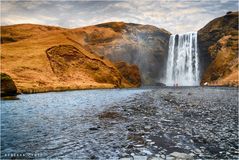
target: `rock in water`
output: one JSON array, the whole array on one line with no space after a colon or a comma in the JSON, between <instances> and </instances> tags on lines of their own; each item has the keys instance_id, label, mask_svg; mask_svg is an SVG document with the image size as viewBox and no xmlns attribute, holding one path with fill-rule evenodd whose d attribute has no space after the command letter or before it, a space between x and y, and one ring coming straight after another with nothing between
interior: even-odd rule
<instances>
[{"instance_id":1,"label":"rock in water","mask_svg":"<svg viewBox=\"0 0 239 160\"><path fill-rule=\"evenodd\" d=\"M175 157L176 160L193 160L193 157L191 155L184 153L176 152L174 152L170 154L170 156Z\"/></svg>"},{"instance_id":2,"label":"rock in water","mask_svg":"<svg viewBox=\"0 0 239 160\"><path fill-rule=\"evenodd\" d=\"M147 160L147 156L133 156L134 160Z\"/></svg>"},{"instance_id":3,"label":"rock in water","mask_svg":"<svg viewBox=\"0 0 239 160\"><path fill-rule=\"evenodd\" d=\"M1 73L1 95L2 97L7 96L16 96L17 94L17 90L16 86L14 82L10 76L4 73Z\"/></svg>"},{"instance_id":4,"label":"rock in water","mask_svg":"<svg viewBox=\"0 0 239 160\"><path fill-rule=\"evenodd\" d=\"M112 112L108 111L110 112L103 112L99 115L99 119L124 119L124 118L121 113L117 112Z\"/></svg>"}]
</instances>

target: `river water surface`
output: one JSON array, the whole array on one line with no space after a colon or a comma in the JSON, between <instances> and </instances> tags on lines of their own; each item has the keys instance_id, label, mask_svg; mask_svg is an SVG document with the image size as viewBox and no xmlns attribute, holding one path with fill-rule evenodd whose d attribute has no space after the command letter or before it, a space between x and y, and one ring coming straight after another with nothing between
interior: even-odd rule
<instances>
[{"instance_id":1,"label":"river water surface","mask_svg":"<svg viewBox=\"0 0 239 160\"><path fill-rule=\"evenodd\" d=\"M89 128L94 126L91 122L91 117L103 110L108 106L116 105L130 99L137 94L148 91L143 89L132 90L122 89L113 89L111 90L90 90L61 92L55 92L35 94L23 94L18 96L21 100L1 100L1 153L2 158L17 157L21 154L24 154L23 157L48 158L64 157L69 154L75 151L75 158L80 156L84 158L84 148L85 142L83 142L87 136ZM13 153L19 155L8 155ZM77 150L81 150L83 152L77 152ZM73 158L72 155L68 158Z\"/></svg>"},{"instance_id":2,"label":"river water surface","mask_svg":"<svg viewBox=\"0 0 239 160\"><path fill-rule=\"evenodd\" d=\"M127 158L132 160L147 159L202 159L239 159L238 126L238 89L227 87L178 87L150 88L142 89L121 89L99 90L91 90L64 92L55 92L23 95L19 95L20 100L1 100L1 159L15 158L30 159L28 158L59 159L101 159L99 160Z\"/></svg>"}]
</instances>

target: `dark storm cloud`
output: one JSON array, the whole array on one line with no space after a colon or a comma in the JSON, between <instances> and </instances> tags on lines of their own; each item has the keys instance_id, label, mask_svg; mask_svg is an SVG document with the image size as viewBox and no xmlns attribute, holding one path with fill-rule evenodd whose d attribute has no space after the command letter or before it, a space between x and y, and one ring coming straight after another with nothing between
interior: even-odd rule
<instances>
[{"instance_id":1,"label":"dark storm cloud","mask_svg":"<svg viewBox=\"0 0 239 160\"><path fill-rule=\"evenodd\" d=\"M190 31L196 31L202 27L211 20L216 17L224 15L226 12L231 10L236 11L238 7L238 3L237 0L213 0L207 1L203 0L197 1L193 0L189 1L163 0L165 1L1 1L1 21L2 25L16 24L21 23L32 23L52 25L58 25L64 27L78 27L111 21L122 21L135 23L148 24L154 25L158 27L166 29L173 33L178 33Z\"/></svg>"}]
</instances>

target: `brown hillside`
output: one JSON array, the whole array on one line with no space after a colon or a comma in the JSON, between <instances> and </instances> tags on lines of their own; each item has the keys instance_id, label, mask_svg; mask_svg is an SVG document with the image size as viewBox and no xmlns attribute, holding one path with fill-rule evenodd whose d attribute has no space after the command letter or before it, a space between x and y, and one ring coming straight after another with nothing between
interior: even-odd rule
<instances>
[{"instance_id":1,"label":"brown hillside","mask_svg":"<svg viewBox=\"0 0 239 160\"><path fill-rule=\"evenodd\" d=\"M84 54L78 49L71 45L61 45L59 46L54 46L50 48L46 51L48 59L49 59L52 70L59 80L68 82L71 81L84 81L87 76L89 82L90 81L94 81L100 83L105 83L114 84L116 88L121 86L121 80L122 78L120 74L114 67L110 67L100 60L96 59L90 58Z\"/></svg>"},{"instance_id":2,"label":"brown hillside","mask_svg":"<svg viewBox=\"0 0 239 160\"><path fill-rule=\"evenodd\" d=\"M199 39L199 44L201 57L200 57L204 65L205 71L202 76L202 83L208 82L210 86L211 85L216 85L237 86L239 85L238 74L238 66L239 62L238 55L238 12L228 12L225 16L217 18L212 21L200 30L198 31Z\"/></svg>"},{"instance_id":3,"label":"brown hillside","mask_svg":"<svg viewBox=\"0 0 239 160\"><path fill-rule=\"evenodd\" d=\"M3 34L2 36L6 37L10 35L14 35L15 36L10 36L10 40L3 41L4 44L11 42L11 38L14 39L12 42L18 41L17 42L21 41L45 38L48 36L52 37L54 35L64 36L70 38L71 41L84 48L91 53L99 55L108 59L113 62L123 61L133 65L138 65L143 85L144 84L153 84L158 82L160 77L162 77L165 69L165 60L167 57L168 44L170 33L163 29L158 28L154 26L120 22L110 22L108 23L98 24L98 25L72 29L65 29L61 28L37 25L32 25L30 28L29 25L23 25L5 26L1 27L2 31L8 34ZM16 31L12 29L16 27ZM63 44L61 43L56 45Z\"/></svg>"},{"instance_id":4,"label":"brown hillside","mask_svg":"<svg viewBox=\"0 0 239 160\"><path fill-rule=\"evenodd\" d=\"M123 61L133 65L137 65L139 67L142 81L143 84L154 84L159 81L159 77L163 77L163 73L167 56L168 44L170 33L163 29L158 28L154 26L129 23L117 22L111 22L107 23L99 24L98 25L81 28L72 29L72 31L65 33L76 41L82 44L88 50L98 54L103 57L107 58L114 62Z\"/></svg>"},{"instance_id":5,"label":"brown hillside","mask_svg":"<svg viewBox=\"0 0 239 160\"><path fill-rule=\"evenodd\" d=\"M1 36L8 35L15 41L1 44L1 64L2 72L6 73L11 76L20 92L40 92L58 90L93 88L134 87L135 85L127 82L119 71L109 60L100 58L97 54L88 51L87 48L83 47L80 40L82 36L74 31L65 29L57 28L42 30L42 27L45 28L44 26L34 25L18 25L14 26L6 26L1 27L4 34ZM34 33L40 28L41 31ZM17 30L14 30L15 26Z\"/></svg>"},{"instance_id":6,"label":"brown hillside","mask_svg":"<svg viewBox=\"0 0 239 160\"><path fill-rule=\"evenodd\" d=\"M122 62L116 62L115 65L117 68L122 74L125 79L130 84L132 84L139 87L141 84L141 80L138 67L135 65L130 65L126 63L121 61Z\"/></svg>"},{"instance_id":7,"label":"brown hillside","mask_svg":"<svg viewBox=\"0 0 239 160\"><path fill-rule=\"evenodd\" d=\"M19 25L1 26L1 43L7 43L14 42L25 39L40 35L41 37L43 34L47 34L50 32L57 32L65 30L64 28L51 26L36 25L28 24L19 24Z\"/></svg>"}]
</instances>

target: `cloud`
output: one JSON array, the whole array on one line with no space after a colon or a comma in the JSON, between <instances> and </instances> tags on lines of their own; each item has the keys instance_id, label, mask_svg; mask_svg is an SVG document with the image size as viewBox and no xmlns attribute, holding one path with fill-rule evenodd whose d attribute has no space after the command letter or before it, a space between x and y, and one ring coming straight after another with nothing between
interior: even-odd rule
<instances>
[{"instance_id":1,"label":"cloud","mask_svg":"<svg viewBox=\"0 0 239 160\"><path fill-rule=\"evenodd\" d=\"M193 31L197 31L207 23L213 19L220 16L225 15L226 12L231 10L236 11L238 7L238 3L237 0L216 0L212 1L204 0L193 1L179 0L143 1L92 1L26 1L22 2L18 1L3 1L1 5L1 18L2 16L1 24L5 25L21 23L35 23L55 25L66 27L73 27L71 28L97 24L109 21L121 21L154 25L160 28L164 28L173 33L179 33Z\"/></svg>"},{"instance_id":2,"label":"cloud","mask_svg":"<svg viewBox=\"0 0 239 160\"><path fill-rule=\"evenodd\" d=\"M11 16L3 17L2 20L2 24L5 25L12 24L27 23L42 24L44 24L44 21L36 18L26 17L15 15L16 16Z\"/></svg>"}]
</instances>

